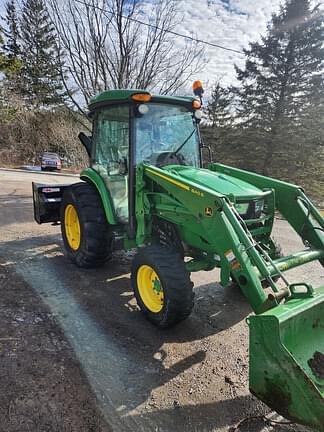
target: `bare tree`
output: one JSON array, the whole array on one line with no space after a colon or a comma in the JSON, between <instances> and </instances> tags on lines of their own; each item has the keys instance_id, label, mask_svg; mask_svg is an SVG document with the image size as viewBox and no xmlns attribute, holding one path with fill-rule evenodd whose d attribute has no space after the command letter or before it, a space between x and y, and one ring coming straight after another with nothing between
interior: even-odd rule
<instances>
[{"instance_id":1,"label":"bare tree","mask_svg":"<svg viewBox=\"0 0 324 432\"><path fill-rule=\"evenodd\" d=\"M152 2L133 0L69 0L63 1L47 0L57 30L60 51L65 53L65 65L61 75L69 89L72 81L77 90L76 94L70 94L71 98L81 111L80 93L87 104L90 98L97 93L104 90L124 88L137 88L153 90L162 94L175 94L204 64L202 48L195 42L181 41L182 46L175 43L173 35L168 32L173 31L179 22L179 16L176 0L159 0ZM148 22L148 26L141 23Z\"/></svg>"}]
</instances>

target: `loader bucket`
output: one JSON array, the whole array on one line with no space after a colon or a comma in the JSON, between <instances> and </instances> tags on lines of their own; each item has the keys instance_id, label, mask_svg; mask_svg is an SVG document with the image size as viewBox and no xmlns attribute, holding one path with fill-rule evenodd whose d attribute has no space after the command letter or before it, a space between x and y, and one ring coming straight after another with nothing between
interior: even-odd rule
<instances>
[{"instance_id":1,"label":"loader bucket","mask_svg":"<svg viewBox=\"0 0 324 432\"><path fill-rule=\"evenodd\" d=\"M313 297L292 299L262 314L247 318L250 329L250 391L274 410L286 418L298 423L311 427L322 432L324 431L324 286L317 289Z\"/></svg>"}]
</instances>

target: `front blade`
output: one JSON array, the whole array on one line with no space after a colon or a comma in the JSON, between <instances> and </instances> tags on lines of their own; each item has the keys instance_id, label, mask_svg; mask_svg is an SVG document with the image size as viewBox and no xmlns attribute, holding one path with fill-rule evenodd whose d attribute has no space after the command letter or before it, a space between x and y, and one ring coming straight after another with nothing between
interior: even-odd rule
<instances>
[{"instance_id":1,"label":"front blade","mask_svg":"<svg viewBox=\"0 0 324 432\"><path fill-rule=\"evenodd\" d=\"M247 318L250 329L250 388L251 392L273 409L290 420L324 431L324 286L317 290L314 298L293 299L262 314Z\"/></svg>"}]
</instances>

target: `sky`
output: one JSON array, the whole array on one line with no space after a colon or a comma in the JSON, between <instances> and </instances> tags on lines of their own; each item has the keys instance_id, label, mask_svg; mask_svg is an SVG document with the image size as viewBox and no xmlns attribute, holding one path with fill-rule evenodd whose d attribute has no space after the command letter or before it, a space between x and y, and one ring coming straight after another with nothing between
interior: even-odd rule
<instances>
[{"instance_id":1,"label":"sky","mask_svg":"<svg viewBox=\"0 0 324 432\"><path fill-rule=\"evenodd\" d=\"M175 30L181 33L204 40L238 50L248 47L249 42L258 41L261 35L265 33L267 23L270 19L273 12L277 12L282 1L278 0L177 0L179 12L179 24ZM219 81L224 85L235 84L235 78L234 64L244 66L244 56L212 47L205 46L205 56L208 63L194 79L199 79L203 81L206 88L211 89L215 82ZM174 36L174 44L180 47L184 46L184 40ZM6 0L0 0L0 15L4 15L4 7ZM153 3L157 0L144 0ZM149 16L142 19L149 21Z\"/></svg>"},{"instance_id":2,"label":"sky","mask_svg":"<svg viewBox=\"0 0 324 432\"><path fill-rule=\"evenodd\" d=\"M188 28L193 30L191 35L204 40L238 50L248 48L249 42L260 41L260 34L265 34L267 24L271 18L271 14L278 11L282 2L278 0L185 0L178 0L180 13L183 18L177 29L180 33L189 34ZM220 80L223 85L236 83L234 65L243 66L245 60L243 56L216 48L206 46L206 55L208 63L204 69L195 78L203 81L207 87L211 88L214 82ZM181 43L180 39L175 38L175 44Z\"/></svg>"}]
</instances>

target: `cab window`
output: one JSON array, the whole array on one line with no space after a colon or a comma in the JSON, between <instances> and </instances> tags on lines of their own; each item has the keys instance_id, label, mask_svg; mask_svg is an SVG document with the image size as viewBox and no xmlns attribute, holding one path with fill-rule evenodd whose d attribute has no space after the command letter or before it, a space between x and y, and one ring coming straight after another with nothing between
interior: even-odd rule
<instances>
[{"instance_id":1,"label":"cab window","mask_svg":"<svg viewBox=\"0 0 324 432\"><path fill-rule=\"evenodd\" d=\"M129 143L129 107L125 105L120 105L100 110L95 117L94 124L92 166L100 175L105 182L112 199L116 216L120 222L128 222L128 177Z\"/></svg>"},{"instance_id":2,"label":"cab window","mask_svg":"<svg viewBox=\"0 0 324 432\"><path fill-rule=\"evenodd\" d=\"M199 148L199 141L196 122L192 111L183 106L157 103L146 104L146 113L138 116L135 120L136 152L136 163L145 162L158 166L173 164L178 164L198 167L200 159Z\"/></svg>"}]
</instances>

